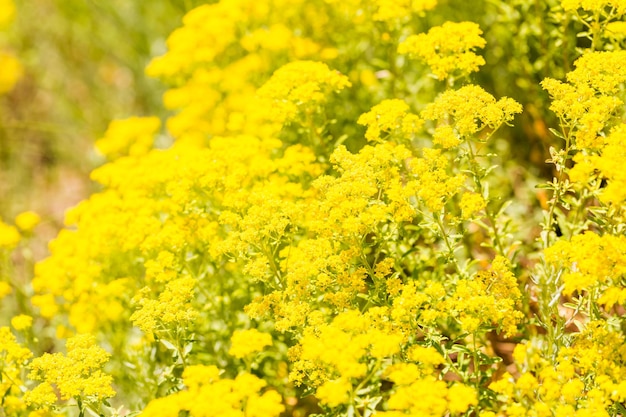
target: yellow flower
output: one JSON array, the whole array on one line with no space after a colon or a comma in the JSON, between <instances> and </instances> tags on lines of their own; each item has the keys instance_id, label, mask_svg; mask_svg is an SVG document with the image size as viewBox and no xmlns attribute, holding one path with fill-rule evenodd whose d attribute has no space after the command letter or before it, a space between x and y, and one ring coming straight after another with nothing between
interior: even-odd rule
<instances>
[{"instance_id":1,"label":"yellow flower","mask_svg":"<svg viewBox=\"0 0 626 417\"><path fill-rule=\"evenodd\" d=\"M367 126L365 136L368 141L375 142L379 142L388 137L398 136L401 138L411 139L413 135L421 130L423 122L418 116L409 112L409 107L404 101L397 99L384 100L374 107L368 112L361 115L356 123Z\"/></svg>"},{"instance_id":2,"label":"yellow flower","mask_svg":"<svg viewBox=\"0 0 626 417\"><path fill-rule=\"evenodd\" d=\"M467 192L462 195L459 205L462 211L462 218L467 220L474 217L475 213L479 212L486 207L486 203L484 199L480 194Z\"/></svg>"},{"instance_id":3,"label":"yellow flower","mask_svg":"<svg viewBox=\"0 0 626 417\"><path fill-rule=\"evenodd\" d=\"M12 55L5 52L0 51L0 94L4 94L12 90L13 88L21 78L23 74L23 67L19 60ZM2 17L0 14L0 20Z\"/></svg>"},{"instance_id":4,"label":"yellow flower","mask_svg":"<svg viewBox=\"0 0 626 417\"><path fill-rule=\"evenodd\" d=\"M7 27L13 20L15 16L16 9L13 0L0 0L0 29Z\"/></svg>"},{"instance_id":5,"label":"yellow flower","mask_svg":"<svg viewBox=\"0 0 626 417\"><path fill-rule=\"evenodd\" d=\"M103 349L96 345L95 336L84 334L69 338L66 344L67 354L57 353L51 354L47 353L31 362L29 378L41 382L38 386L25 394L24 398L27 404L48 408L56 402L56 397L53 393L53 386L59 391L61 400L68 400L79 396L86 403L96 404L105 399L115 395L112 386L112 377L103 372L102 368L109 359L110 355Z\"/></svg>"},{"instance_id":6,"label":"yellow flower","mask_svg":"<svg viewBox=\"0 0 626 417\"><path fill-rule=\"evenodd\" d=\"M320 401L322 403L332 407L336 407L342 404L347 404L350 399L350 393L352 389L352 385L347 378L339 378L339 379L327 381L318 388L316 392L316 396Z\"/></svg>"},{"instance_id":7,"label":"yellow flower","mask_svg":"<svg viewBox=\"0 0 626 417\"><path fill-rule=\"evenodd\" d=\"M434 103L429 104L422 112L421 116L425 119L445 122L452 118L454 123L450 123L455 133L462 137L466 137L486 128L496 129L502 125L510 122L516 113L522 113L521 105L508 97L504 97L498 100L479 86L470 84L455 90L447 90L436 99ZM435 132L439 136L444 134Z\"/></svg>"},{"instance_id":8,"label":"yellow flower","mask_svg":"<svg viewBox=\"0 0 626 417\"><path fill-rule=\"evenodd\" d=\"M452 126L448 125L443 125L436 128L433 134L433 143L439 145L445 149L452 148L459 145L461 143L461 139L457 135L454 130Z\"/></svg>"},{"instance_id":9,"label":"yellow flower","mask_svg":"<svg viewBox=\"0 0 626 417\"><path fill-rule=\"evenodd\" d=\"M0 300L1 300L8 295L12 293L12 289L10 284L6 282L2 281L0 281Z\"/></svg>"},{"instance_id":10,"label":"yellow flower","mask_svg":"<svg viewBox=\"0 0 626 417\"><path fill-rule=\"evenodd\" d=\"M21 314L21 315L16 316L11 319L11 324L15 329L19 331L27 329L31 327L32 326L33 318L30 316Z\"/></svg>"},{"instance_id":11,"label":"yellow flower","mask_svg":"<svg viewBox=\"0 0 626 417\"><path fill-rule=\"evenodd\" d=\"M140 307L130 316L130 321L146 333L150 334L160 329L160 325L182 327L192 322L197 317L197 311L191 308L191 302L196 284L196 279L189 277L185 277L172 280L167 283L164 291L159 294L157 298L152 298L148 296L152 290L148 287L144 288L139 296L135 300Z\"/></svg>"},{"instance_id":12,"label":"yellow flower","mask_svg":"<svg viewBox=\"0 0 626 417\"><path fill-rule=\"evenodd\" d=\"M477 394L474 388L459 383L455 383L449 388L448 393L449 409L452 414L466 412L470 406L479 404Z\"/></svg>"},{"instance_id":13,"label":"yellow flower","mask_svg":"<svg viewBox=\"0 0 626 417\"><path fill-rule=\"evenodd\" d=\"M27 211L19 214L15 219L15 223L18 228L24 232L30 232L39 224L41 220L40 216L36 213L32 211Z\"/></svg>"},{"instance_id":14,"label":"yellow flower","mask_svg":"<svg viewBox=\"0 0 626 417\"><path fill-rule=\"evenodd\" d=\"M228 350L230 355L237 358L243 358L263 350L267 346L272 346L272 336L269 334L260 332L256 329L248 329L250 330L235 331L231 338L231 348Z\"/></svg>"},{"instance_id":15,"label":"yellow flower","mask_svg":"<svg viewBox=\"0 0 626 417\"><path fill-rule=\"evenodd\" d=\"M0 396L6 399L14 390L17 394L25 383L22 381L23 375L23 370L26 366L27 361L32 357L32 352L28 349L20 345L16 340L9 327L0 327L0 366L2 378L0 380ZM6 406L8 404L2 403Z\"/></svg>"},{"instance_id":16,"label":"yellow flower","mask_svg":"<svg viewBox=\"0 0 626 417\"><path fill-rule=\"evenodd\" d=\"M20 234L16 228L5 223L0 220L0 249L6 249L10 250L15 248L19 242L21 238Z\"/></svg>"},{"instance_id":17,"label":"yellow flower","mask_svg":"<svg viewBox=\"0 0 626 417\"><path fill-rule=\"evenodd\" d=\"M275 71L271 78L256 92L260 98L267 100L272 120L281 122L293 120L301 110L310 109L326 101L326 97L334 91L339 91L351 85L347 77L331 69L325 63L310 61L295 61L287 64Z\"/></svg>"},{"instance_id":18,"label":"yellow flower","mask_svg":"<svg viewBox=\"0 0 626 417\"><path fill-rule=\"evenodd\" d=\"M215 417L229 416L236 417L278 417L284 410L281 396L275 391L267 390L261 394L260 391L266 387L267 383L254 375L243 372L234 379L219 379L219 371L215 366L194 365L186 369L183 377L187 390L180 391L165 397L151 400L140 415L144 417L166 417L178 415L182 411L186 411L192 416Z\"/></svg>"},{"instance_id":19,"label":"yellow flower","mask_svg":"<svg viewBox=\"0 0 626 417\"><path fill-rule=\"evenodd\" d=\"M598 12L603 11L607 8L615 8L618 14L622 14L626 13L626 5L623 1L617 0L561 0L561 5L565 11L572 11L581 8L586 11L596 11Z\"/></svg>"},{"instance_id":20,"label":"yellow flower","mask_svg":"<svg viewBox=\"0 0 626 417\"><path fill-rule=\"evenodd\" d=\"M155 133L157 132L161 124L160 119L156 117L133 117L125 119L112 121L109 126L103 137L96 141L96 147L103 155L110 159L115 159L126 155L137 156L146 154L152 147Z\"/></svg>"},{"instance_id":21,"label":"yellow flower","mask_svg":"<svg viewBox=\"0 0 626 417\"><path fill-rule=\"evenodd\" d=\"M390 21L396 19L410 17L412 13L422 13L425 11L433 9L437 4L437 0L374 0L374 4L377 9L372 19L379 21Z\"/></svg>"},{"instance_id":22,"label":"yellow flower","mask_svg":"<svg viewBox=\"0 0 626 417\"><path fill-rule=\"evenodd\" d=\"M478 48L483 48L487 42L480 36L482 32L477 23L470 22L447 22L440 26L432 28L426 34L412 35L399 45L398 52L402 54L407 54L412 57L424 60L431 69L432 73L440 80L457 73L463 76L476 71L485 63L484 59L473 52Z\"/></svg>"}]
</instances>

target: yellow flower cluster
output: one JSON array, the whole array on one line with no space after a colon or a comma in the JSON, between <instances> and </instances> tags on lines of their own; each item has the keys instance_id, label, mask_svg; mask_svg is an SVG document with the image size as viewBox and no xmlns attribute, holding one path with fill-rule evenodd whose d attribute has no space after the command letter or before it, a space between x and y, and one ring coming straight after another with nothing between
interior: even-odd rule
<instances>
[{"instance_id":1,"label":"yellow flower cluster","mask_svg":"<svg viewBox=\"0 0 626 417\"><path fill-rule=\"evenodd\" d=\"M623 401L626 393L623 377L626 367L623 335L607 328L605 323L601 321L587 323L585 330L575 335L570 346L562 349L553 363L544 356L538 346L531 344L520 344L515 348L514 357L519 373L515 378L508 372L490 386L504 401L507 416L542 416L549 415L563 417L610 416L606 409L613 401Z\"/></svg>"},{"instance_id":2,"label":"yellow flower cluster","mask_svg":"<svg viewBox=\"0 0 626 417\"><path fill-rule=\"evenodd\" d=\"M27 362L33 355L30 350L20 345L8 327L0 327L0 395L3 399L2 405L6 413L16 415L22 410L26 408L22 398L22 388L24 385L24 376L22 371Z\"/></svg>"},{"instance_id":3,"label":"yellow flower cluster","mask_svg":"<svg viewBox=\"0 0 626 417\"><path fill-rule=\"evenodd\" d=\"M24 71L22 64L12 53L0 49L0 95L5 94L12 90L19 80L22 78ZM14 19L16 13L16 9L13 0L2 0L0 3L0 30L6 29Z\"/></svg>"},{"instance_id":4,"label":"yellow flower cluster","mask_svg":"<svg viewBox=\"0 0 626 417\"><path fill-rule=\"evenodd\" d=\"M258 94L261 99L267 100L267 105L272 111L271 119L282 123L293 120L298 114L314 112L316 107L325 101L327 95L334 91L339 91L351 85L347 77L332 70L325 63L309 61L296 61L285 65L277 70L267 82L258 90Z\"/></svg>"},{"instance_id":5,"label":"yellow flower cluster","mask_svg":"<svg viewBox=\"0 0 626 417\"><path fill-rule=\"evenodd\" d=\"M108 362L110 355L103 349L96 345L95 336L84 334L69 338L66 344L67 354L57 353L52 354L46 353L42 356L34 359L29 366L30 370L29 379L42 382L24 395L24 401L28 404L47 409L57 404L57 391L61 400L66 401L73 398L79 398L86 404L98 404L103 400L114 396L115 393L112 388L112 377L102 370L103 366Z\"/></svg>"},{"instance_id":6,"label":"yellow flower cluster","mask_svg":"<svg viewBox=\"0 0 626 417\"><path fill-rule=\"evenodd\" d=\"M409 112L409 107L404 101L396 99L390 99L383 101L374 107L368 112L361 115L358 120L358 123L367 126L365 137L369 142L379 142L392 137L399 137L399 139L410 138L421 130L423 122L418 116Z\"/></svg>"},{"instance_id":7,"label":"yellow flower cluster","mask_svg":"<svg viewBox=\"0 0 626 417\"><path fill-rule=\"evenodd\" d=\"M462 219L469 219L475 216L479 212L483 210L486 206L486 202L480 194L467 192L462 194L461 200L459 203L459 207L462 212Z\"/></svg>"},{"instance_id":8,"label":"yellow flower cluster","mask_svg":"<svg viewBox=\"0 0 626 417\"><path fill-rule=\"evenodd\" d=\"M110 123L109 127L105 133L103 138L99 139L95 144L98 150L109 159L115 159L124 156L140 156L145 154L152 148L154 137L160 126L160 120L155 117L133 117L122 120L116 120Z\"/></svg>"},{"instance_id":9,"label":"yellow flower cluster","mask_svg":"<svg viewBox=\"0 0 626 417\"><path fill-rule=\"evenodd\" d=\"M448 137L452 134L449 126L453 127L453 132L461 138L466 138L484 129L497 129L503 124L510 123L516 113L521 113L522 109L521 105L512 99L507 97L497 100L490 94L480 87L470 84L455 90L447 90L436 99L434 103L430 104L422 111L421 115L424 119L436 121L440 124L435 129L435 138L445 147L450 147L443 145L455 141L442 139Z\"/></svg>"},{"instance_id":10,"label":"yellow flower cluster","mask_svg":"<svg viewBox=\"0 0 626 417\"><path fill-rule=\"evenodd\" d=\"M11 325L15 330L20 331L28 329L32 326L33 321L33 317L27 315L21 314L16 316L11 319Z\"/></svg>"},{"instance_id":11,"label":"yellow flower cluster","mask_svg":"<svg viewBox=\"0 0 626 417\"><path fill-rule=\"evenodd\" d=\"M0 220L0 249L11 249L15 248L21 239L20 233L15 227L5 223Z\"/></svg>"},{"instance_id":12,"label":"yellow flower cluster","mask_svg":"<svg viewBox=\"0 0 626 417\"><path fill-rule=\"evenodd\" d=\"M13 0L2 0L0 3L0 28L4 28L12 22L14 18L16 13L16 9Z\"/></svg>"},{"instance_id":13,"label":"yellow flower cluster","mask_svg":"<svg viewBox=\"0 0 626 417\"><path fill-rule=\"evenodd\" d=\"M472 334L482 327L489 327L494 326L506 335L511 336L517 332L517 326L525 316L517 307L517 303L520 301L521 295L516 278L510 270L510 264L506 258L499 256L494 259L490 270L478 272L471 280L459 280L454 291L448 300L443 303L443 309L449 311L451 316L456 318L465 332Z\"/></svg>"},{"instance_id":14,"label":"yellow flower cluster","mask_svg":"<svg viewBox=\"0 0 626 417\"><path fill-rule=\"evenodd\" d=\"M129 320L147 334L157 333L159 330L168 329L170 325L174 325L178 327L185 327L191 323L196 317L197 313L192 307L190 303L193 297L194 289L196 282L193 278L189 278L185 277L172 280L167 283L164 290L159 294L157 299L149 298L150 288L146 286L142 291L142 296L136 300L139 307L130 317Z\"/></svg>"},{"instance_id":15,"label":"yellow flower cluster","mask_svg":"<svg viewBox=\"0 0 626 417\"><path fill-rule=\"evenodd\" d=\"M435 212L441 211L446 202L460 191L465 181L465 176L462 174L452 174L449 159L443 154L440 149L432 149L424 148L422 157L410 161L410 171L416 178L414 185L416 194L430 211Z\"/></svg>"},{"instance_id":16,"label":"yellow flower cluster","mask_svg":"<svg viewBox=\"0 0 626 417\"><path fill-rule=\"evenodd\" d=\"M260 332L255 329L248 329L250 330L236 331L231 338L231 347L228 353L232 356L238 358L244 358L261 351L267 346L272 346L272 338L270 334Z\"/></svg>"},{"instance_id":17,"label":"yellow flower cluster","mask_svg":"<svg viewBox=\"0 0 626 417\"><path fill-rule=\"evenodd\" d=\"M290 354L294 362L290 377L297 384L306 384L314 386L323 386L322 393L329 389L329 385L321 385L329 381L335 381L330 384L338 384L335 379L340 378L344 387L348 381L358 381L364 379L370 369L369 361L375 359L381 360L391 357L400 352L402 335L391 330L389 321L373 328L373 315L377 314L377 310L364 314L351 309L336 316L330 324L319 324L305 328L303 336L299 344L292 348Z\"/></svg>"},{"instance_id":18,"label":"yellow flower cluster","mask_svg":"<svg viewBox=\"0 0 626 417\"><path fill-rule=\"evenodd\" d=\"M395 0L391 1L381 0L373 0L372 2L376 9L373 19L380 21L390 21L395 19L404 18L411 15L411 13L422 13L425 11L433 9L437 4L437 0Z\"/></svg>"},{"instance_id":19,"label":"yellow flower cluster","mask_svg":"<svg viewBox=\"0 0 626 417\"><path fill-rule=\"evenodd\" d=\"M409 415L431 417L441 417L451 415L461 415L478 402L476 391L471 387L461 384L455 384L448 388L446 382L432 378L424 378L403 382L389 398L389 408L394 411L388 411L376 414L385 417L399 417Z\"/></svg>"},{"instance_id":20,"label":"yellow flower cluster","mask_svg":"<svg viewBox=\"0 0 626 417\"><path fill-rule=\"evenodd\" d=\"M626 154L626 125L620 124L611 130L611 132L603 141L596 153L579 153L574 156L574 160L576 164L569 172L570 181L576 182L583 186L588 186L590 182L597 182L598 177L608 183L599 190L599 199L604 203L619 207L623 206L626 201L626 176L621 168Z\"/></svg>"},{"instance_id":21,"label":"yellow flower cluster","mask_svg":"<svg viewBox=\"0 0 626 417\"><path fill-rule=\"evenodd\" d=\"M226 0L194 8L184 17L182 27L172 33L167 42L168 52L152 61L147 70L148 75L161 78L171 83L173 87L164 95L164 103L168 109L177 109L179 113L168 119L167 127L175 138L201 143L205 140L204 134L219 135L243 133L265 136L275 134L280 127L266 121L268 117L281 117L280 112L272 110L267 101L256 98L254 93L281 65L298 60L324 61L337 57L337 49L322 36L328 28L329 21L323 2L316 4L295 0L267 0L260 2L245 0ZM311 73L315 73L322 61L308 66ZM310 79L306 89L310 89L319 79ZM294 111L293 103L282 110ZM306 93L301 88L298 93Z\"/></svg>"},{"instance_id":22,"label":"yellow flower cluster","mask_svg":"<svg viewBox=\"0 0 626 417\"><path fill-rule=\"evenodd\" d=\"M322 176L315 181L314 186L320 192L318 211L311 225L312 229L325 236L335 235L339 232L345 236L360 235L391 218L401 221L409 220L415 214L409 202L409 198L414 190L413 186L403 184L403 171L406 172L405 161L412 155L406 147L389 142L374 146L366 146L357 154L352 154L343 146L338 147L331 156L331 161L340 173L340 177Z\"/></svg>"},{"instance_id":23,"label":"yellow flower cluster","mask_svg":"<svg viewBox=\"0 0 626 417\"><path fill-rule=\"evenodd\" d=\"M478 48L483 48L487 42L481 37L482 32L478 25L472 22L463 22L457 23L447 22L440 26L432 28L426 34L412 35L399 45L398 52L402 54L407 54L412 57L424 60L430 68L433 73L440 81L452 76L465 76L473 72L478 71L479 67L485 64L485 60L474 52Z\"/></svg>"},{"instance_id":24,"label":"yellow flower cluster","mask_svg":"<svg viewBox=\"0 0 626 417\"><path fill-rule=\"evenodd\" d=\"M0 51L0 67L3 69L0 72L0 94L5 94L12 90L20 79L22 78L24 70L20 61L15 56L8 52Z\"/></svg>"},{"instance_id":25,"label":"yellow flower cluster","mask_svg":"<svg viewBox=\"0 0 626 417\"><path fill-rule=\"evenodd\" d=\"M20 213L16 216L15 221L15 225L23 232L27 233L32 232L35 227L41 222L41 218L36 212L32 211L28 211Z\"/></svg>"},{"instance_id":26,"label":"yellow flower cluster","mask_svg":"<svg viewBox=\"0 0 626 417\"><path fill-rule=\"evenodd\" d=\"M140 415L144 417L170 417L186 411L193 417L278 417L284 410L281 397L276 391L268 390L261 392L266 385L266 382L251 374L245 373L239 375L234 379L220 379L219 370L214 366L195 365L187 368L182 376L186 389L171 395L151 401Z\"/></svg>"},{"instance_id":27,"label":"yellow flower cluster","mask_svg":"<svg viewBox=\"0 0 626 417\"><path fill-rule=\"evenodd\" d=\"M591 232L587 232L573 237L570 241L560 240L550 247L544 250L544 254L547 262L567 271L562 277L564 287L563 294L570 295L576 292L593 292L600 296L599 302L610 307L626 297L626 293L621 282L621 278L626 271L626 237L622 236L607 235L601 236Z\"/></svg>"},{"instance_id":28,"label":"yellow flower cluster","mask_svg":"<svg viewBox=\"0 0 626 417\"><path fill-rule=\"evenodd\" d=\"M542 81L543 88L548 91L553 100L550 108L562 121L569 130L568 135L574 139L572 145L573 149L596 149L602 145L603 141L601 134L610 123L611 118L623 102L616 94L617 90L626 80L626 51L612 51L608 52L588 52L575 62L576 69L568 74L566 83L548 77Z\"/></svg>"}]
</instances>

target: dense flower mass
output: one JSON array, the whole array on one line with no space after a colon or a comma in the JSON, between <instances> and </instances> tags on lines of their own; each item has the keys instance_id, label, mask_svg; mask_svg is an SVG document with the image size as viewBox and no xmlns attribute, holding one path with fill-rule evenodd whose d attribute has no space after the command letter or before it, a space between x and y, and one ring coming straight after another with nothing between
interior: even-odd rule
<instances>
[{"instance_id":1,"label":"dense flower mass","mask_svg":"<svg viewBox=\"0 0 626 417\"><path fill-rule=\"evenodd\" d=\"M66 213L65 226L48 245L49 255L27 271L33 256L28 240L50 225L37 212L25 211L0 224L0 416L285 417L402 417L620 416L625 414L626 199L625 50L618 34L625 5L615 1L549 1L549 6L529 8L522 2L477 2L471 6L432 0L222 0L192 8L167 40L167 51L148 65L146 73L167 83L162 105L171 112L165 121L155 115L114 120L95 145L105 162L90 174L98 189ZM0 51L0 94L9 93L26 73L12 53ZM547 184L519 162L531 136L536 138L528 158L548 160ZM513 19L523 19L513 44L539 47L542 54L507 49ZM0 1L0 27L7 28L16 12L12 2Z\"/></svg>"},{"instance_id":2,"label":"dense flower mass","mask_svg":"<svg viewBox=\"0 0 626 417\"><path fill-rule=\"evenodd\" d=\"M432 28L425 34L412 35L399 45L398 52L425 60L432 72L438 79L442 80L449 76L453 75L457 72L463 75L478 71L480 66L485 64L484 58L474 53L474 49L485 47L486 41L481 37L482 32L478 25L472 22L463 22L459 23L447 22L441 26Z\"/></svg>"}]
</instances>

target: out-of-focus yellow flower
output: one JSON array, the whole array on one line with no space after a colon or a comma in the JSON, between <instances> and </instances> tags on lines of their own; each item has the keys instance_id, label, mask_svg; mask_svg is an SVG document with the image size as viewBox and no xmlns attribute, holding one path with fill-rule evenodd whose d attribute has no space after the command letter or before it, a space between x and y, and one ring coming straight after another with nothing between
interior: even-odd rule
<instances>
[{"instance_id":1,"label":"out-of-focus yellow flower","mask_svg":"<svg viewBox=\"0 0 626 417\"><path fill-rule=\"evenodd\" d=\"M96 146L99 151L109 159L113 159L128 155L133 156L138 156L147 153L152 147L155 133L157 132L161 125L160 119L156 117L132 117L125 119L112 121L109 126L103 137L96 142Z\"/></svg>"},{"instance_id":2,"label":"out-of-focus yellow flower","mask_svg":"<svg viewBox=\"0 0 626 417\"><path fill-rule=\"evenodd\" d=\"M0 29L2 29L9 25L13 20L15 16L16 10L13 0L0 0Z\"/></svg>"},{"instance_id":3,"label":"out-of-focus yellow flower","mask_svg":"<svg viewBox=\"0 0 626 417\"><path fill-rule=\"evenodd\" d=\"M41 220L40 216L36 213L32 211L27 211L19 214L15 219L15 224L21 231L26 232L30 232L39 224Z\"/></svg>"},{"instance_id":4,"label":"out-of-focus yellow flower","mask_svg":"<svg viewBox=\"0 0 626 417\"><path fill-rule=\"evenodd\" d=\"M231 347L229 351L229 354L237 358L244 358L260 351L267 346L272 346L272 338L270 334L260 332L256 329L248 329L250 330L235 331L231 339Z\"/></svg>"},{"instance_id":5,"label":"out-of-focus yellow flower","mask_svg":"<svg viewBox=\"0 0 626 417\"><path fill-rule=\"evenodd\" d=\"M390 21L394 19L409 17L413 13L421 14L425 11L433 9L437 4L437 0L376 0L373 2L377 10L372 19L379 21Z\"/></svg>"},{"instance_id":6,"label":"out-of-focus yellow flower","mask_svg":"<svg viewBox=\"0 0 626 417\"><path fill-rule=\"evenodd\" d=\"M16 316L11 319L11 324L15 329L19 331L27 329L31 327L32 325L33 319L32 317L27 315L22 314L17 316Z\"/></svg>"},{"instance_id":7,"label":"out-of-focus yellow flower","mask_svg":"<svg viewBox=\"0 0 626 417\"><path fill-rule=\"evenodd\" d=\"M19 242L21 237L18 231L15 227L0 221L0 249L6 249L10 250L16 247Z\"/></svg>"},{"instance_id":8,"label":"out-of-focus yellow flower","mask_svg":"<svg viewBox=\"0 0 626 417\"><path fill-rule=\"evenodd\" d=\"M12 55L8 53L0 51L0 94L4 94L12 90L13 88L21 78L23 74L23 67L20 61Z\"/></svg>"},{"instance_id":9,"label":"out-of-focus yellow flower","mask_svg":"<svg viewBox=\"0 0 626 417\"><path fill-rule=\"evenodd\" d=\"M327 381L317 389L316 396L322 403L332 407L336 407L342 404L348 403L350 398L349 394L352 388L351 382L345 378L340 378L335 380Z\"/></svg>"},{"instance_id":10,"label":"out-of-focus yellow flower","mask_svg":"<svg viewBox=\"0 0 626 417\"><path fill-rule=\"evenodd\" d=\"M0 282L0 300L1 300L12 292L12 289L9 283L1 281Z\"/></svg>"}]
</instances>

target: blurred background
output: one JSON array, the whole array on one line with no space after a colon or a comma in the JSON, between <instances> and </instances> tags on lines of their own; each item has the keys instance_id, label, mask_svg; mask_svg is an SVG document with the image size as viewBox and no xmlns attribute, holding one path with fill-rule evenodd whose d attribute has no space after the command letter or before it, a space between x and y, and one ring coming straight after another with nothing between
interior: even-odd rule
<instances>
[{"instance_id":1,"label":"blurred background","mask_svg":"<svg viewBox=\"0 0 626 417\"><path fill-rule=\"evenodd\" d=\"M158 81L144 76L144 69L150 58L165 52L165 40L170 32L180 25L183 14L202 2L194 0L157 0L148 2L121 0L15 0L15 18L0 32L0 49L18 58L23 68L22 77L11 91L0 97L0 218L9 223L20 211L33 210L42 215L44 222L38 227L38 235L44 241L54 236L62 223L65 210L87 196L92 190L88 174L93 167L104 162L94 149L93 142L101 136L112 119L140 115L163 115L164 110L160 104L164 86Z\"/></svg>"}]
</instances>

